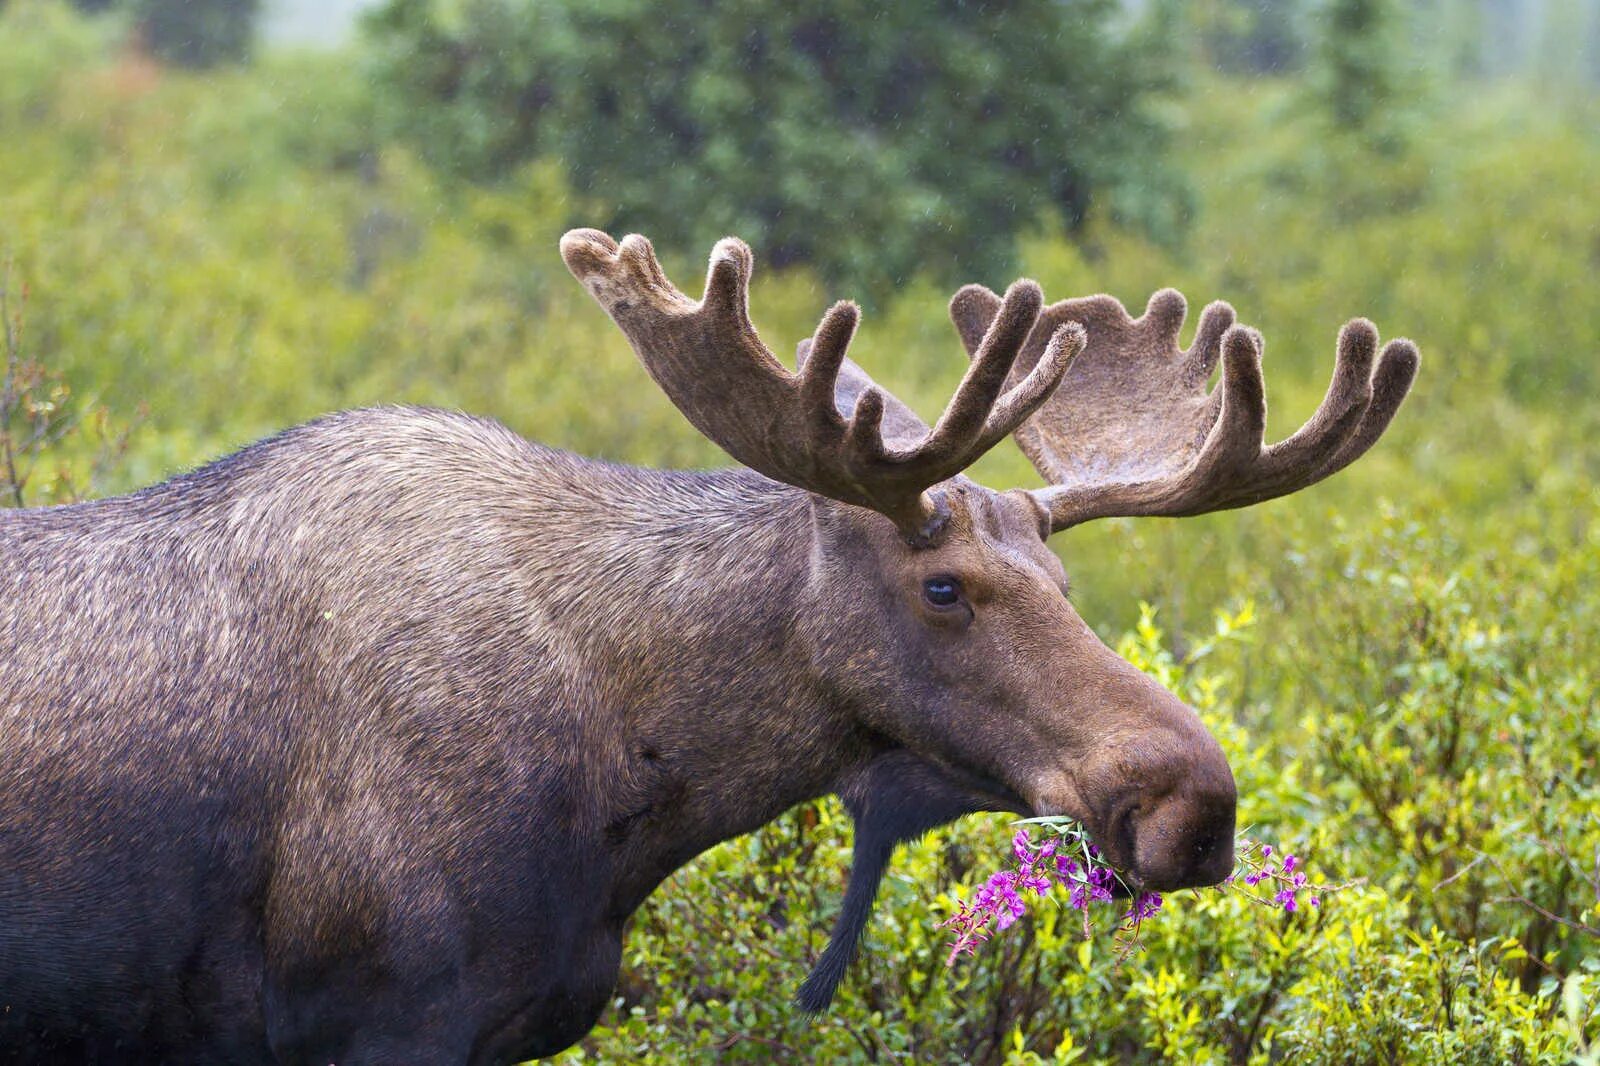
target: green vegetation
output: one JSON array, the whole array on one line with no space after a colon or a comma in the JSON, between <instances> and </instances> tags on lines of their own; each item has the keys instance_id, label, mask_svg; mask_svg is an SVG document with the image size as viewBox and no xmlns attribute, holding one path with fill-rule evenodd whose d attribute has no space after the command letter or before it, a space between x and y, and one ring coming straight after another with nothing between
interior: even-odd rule
<instances>
[{"instance_id":1,"label":"green vegetation","mask_svg":"<svg viewBox=\"0 0 1600 1066\"><path fill-rule=\"evenodd\" d=\"M1103 195L1152 233L1172 235L1185 221L1186 191L1164 164L1165 125L1156 109L1159 91L1171 85L1170 50L1155 32L1113 32L1114 0L1026 0L1009 4L1003 17L984 5L884 5L866 9L849 0L797 5L779 0L743 5L734 18L694 0L542 3L488 0L459 5L422 0L392 0L371 21L388 110L423 155L454 173L483 179L536 156L558 158L595 201L595 225L649 233L671 248L695 249L724 232L740 232L776 264L808 263L828 280L881 295L912 273L959 285L956 269L1011 270L1014 232L1051 213L1076 223Z\"/></svg>"},{"instance_id":2,"label":"green vegetation","mask_svg":"<svg viewBox=\"0 0 1600 1066\"><path fill-rule=\"evenodd\" d=\"M132 5L141 35L154 55L180 66L203 68L245 58L251 50L260 0L137 0Z\"/></svg>"},{"instance_id":3,"label":"green vegetation","mask_svg":"<svg viewBox=\"0 0 1600 1066\"><path fill-rule=\"evenodd\" d=\"M886 883L863 955L829 1014L805 1019L787 1003L826 936L848 863L849 823L831 801L807 806L694 862L660 890L634 921L616 1006L568 1061L1531 1063L1600 1063L1600 734L1595 651L1600 648L1600 291L1600 110L1593 99L1508 83L1429 95L1399 83L1375 106L1403 135L1376 137L1362 120L1339 132L1315 47L1303 77L1246 80L1199 73L1170 113L1172 166L1186 174L1197 205L1185 240L1159 244L1098 204L1071 239L1046 217L1024 233L1018 259L1052 298L1106 290L1137 306L1158 286L1178 286L1196 307L1221 296L1266 335L1274 435L1298 425L1324 389L1338 325L1355 313L1417 340L1425 358L1416 393L1375 453L1329 483L1282 502L1184 522L1111 520L1058 538L1080 609L1098 630L1200 708L1229 751L1252 832L1294 846L1321 880L1365 879L1316 911L1271 915L1231 897L1179 894L1146 930L1146 951L1117 967L1106 935L1085 942L1066 913L1030 922L948 971L938 921L990 869L1009 838L1005 818L972 818L904 851ZM492 414L532 438L607 458L660 466L723 463L651 385L620 336L561 266L554 243L567 224L610 218L620 204L570 195L574 174L540 152L485 186L442 175L417 150L384 135L384 109L350 57L262 56L254 67L188 74L162 69L122 47L116 27L50 5L12 0L0 26L0 254L11 257L10 311L29 287L20 345L29 396L103 407L38 456L29 502L144 485L285 425L343 405L422 401ZM1009 280L985 250L944 249L868 316L854 353L877 377L926 413L946 397L965 365L942 309L951 270L997 287ZM800 268L758 272L754 315L772 346L785 353L841 290ZM973 473L990 485L1037 483L1019 452L1002 446ZM666 263L685 282L701 273L703 247ZM821 247L856 236L838 223L805 233ZM18 434L36 409L14 405L3 428ZM782 236L751 228L759 256ZM708 177L698 189L710 209L721 197Z\"/></svg>"}]
</instances>

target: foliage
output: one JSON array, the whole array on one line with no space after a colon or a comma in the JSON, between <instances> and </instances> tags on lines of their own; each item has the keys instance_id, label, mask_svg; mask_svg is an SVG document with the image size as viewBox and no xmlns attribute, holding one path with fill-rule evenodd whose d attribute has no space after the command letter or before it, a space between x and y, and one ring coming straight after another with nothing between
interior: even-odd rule
<instances>
[{"instance_id":1,"label":"foliage","mask_svg":"<svg viewBox=\"0 0 1600 1066\"><path fill-rule=\"evenodd\" d=\"M474 179L500 175L535 156L559 158L576 189L597 206L588 219L609 228L647 232L664 245L696 252L725 232L740 232L775 265L808 262L825 278L882 295L912 274L930 274L946 283L1011 268L1014 234L1052 212L1075 224L1102 199L1155 234L1175 237L1187 213L1183 189L1161 161L1165 128L1152 104L1171 83L1171 57L1162 34L1114 32L1117 5L1109 0L1016 0L1001 6L905 2L866 10L847 0L801 6L775 1L714 10L694 0L529 3L524 0L393 0L368 23L379 53L378 79L393 114L426 159Z\"/></svg>"},{"instance_id":2,"label":"foliage","mask_svg":"<svg viewBox=\"0 0 1600 1066\"><path fill-rule=\"evenodd\" d=\"M1337 688L1313 677L1294 686L1304 715L1318 720L1303 754L1326 782L1323 791L1355 821L1364 865L1383 860L1390 889L1432 885L1423 901L1431 924L1469 942L1510 933L1527 952L1515 969L1530 990L1547 974L1567 972L1600 947L1600 739L1592 728L1597 678L1583 636L1600 633L1600 610L1587 592L1600 578L1600 537L1593 488L1553 485L1539 496L1539 513L1506 513L1494 544L1458 544L1461 532L1390 512L1363 530L1360 538L1338 537L1330 561L1345 580L1331 586L1291 564L1275 574L1274 595L1285 611L1311 603L1333 625L1324 660ZM1482 815L1514 794L1518 802L1491 820Z\"/></svg>"},{"instance_id":3,"label":"foliage","mask_svg":"<svg viewBox=\"0 0 1600 1066\"><path fill-rule=\"evenodd\" d=\"M1600 263L1600 140L1593 102L1555 101L1514 86L1464 97L1387 153L1326 148L1326 122L1302 106L1303 85L1199 78L1175 115L1199 207L1187 248L1162 247L1092 207L1077 242L1036 229L1019 252L1051 298L1109 290L1135 306L1168 283L1199 303L1224 296L1267 335L1273 437L1286 435L1322 394L1338 324L1356 312L1417 340L1425 356L1418 386L1391 435L1350 471L1291 500L1184 522L1107 521L1058 537L1081 614L1201 711L1228 751L1242 792L1241 829L1287 844L1325 878L1365 884L1270 922L1234 896L1175 895L1145 932L1146 951L1115 967L1112 930L1085 942L1074 912L1043 912L949 970L944 920L1011 839L1005 818L972 818L902 852L886 881L864 954L829 1014L802 1018L788 1002L825 938L848 862L849 824L834 802L809 805L692 863L651 899L630 930L622 986L600 1029L565 1061L815 1061L1468 1063L1597 1061L1600 947L1594 649L1600 645L1600 450L1595 413L1600 304L1589 280ZM652 389L618 334L560 265L554 242L569 219L597 220L551 160L517 165L493 186L451 184L387 136L355 57L263 57L253 66L193 74L156 68L118 46L115 27L36 0L14 0L0 12L0 246L31 291L18 350L45 402L61 387L110 408L109 439L149 408L97 492L144 485L275 429L339 406L396 401L455 405L498 417L530 437L606 458L661 465L715 465L725 461ZM946 396L966 366L941 308L948 291L930 265L865 322L854 355L890 388L926 413ZM757 325L782 356L841 290L763 261L753 296ZM99 443L70 435L38 457L28 502L57 499L53 471L63 466L82 489ZM1036 480L1016 449L1000 447L973 474L997 487ZM694 256L667 257L668 272L692 285L710 241L696 231ZM731 185L705 178L702 199L740 207ZM1001 287L1006 274L968 264L978 280Z\"/></svg>"},{"instance_id":4,"label":"foliage","mask_svg":"<svg viewBox=\"0 0 1600 1066\"><path fill-rule=\"evenodd\" d=\"M201 68L243 59L250 53L261 0L132 0L141 38L151 53L161 59L184 67Z\"/></svg>"},{"instance_id":5,"label":"foliage","mask_svg":"<svg viewBox=\"0 0 1600 1066\"><path fill-rule=\"evenodd\" d=\"M76 398L59 373L25 355L23 303L27 300L26 286L16 293L9 262L0 266L0 508L76 501L100 494L104 475L127 451L131 428L115 428L110 414L103 406Z\"/></svg>"},{"instance_id":6,"label":"foliage","mask_svg":"<svg viewBox=\"0 0 1600 1066\"><path fill-rule=\"evenodd\" d=\"M1372 143L1393 150L1397 131L1390 117L1404 88L1399 82L1408 66L1400 61L1397 7L1393 0L1328 0L1320 14L1321 29L1310 83L1333 128L1344 134L1359 133Z\"/></svg>"}]
</instances>

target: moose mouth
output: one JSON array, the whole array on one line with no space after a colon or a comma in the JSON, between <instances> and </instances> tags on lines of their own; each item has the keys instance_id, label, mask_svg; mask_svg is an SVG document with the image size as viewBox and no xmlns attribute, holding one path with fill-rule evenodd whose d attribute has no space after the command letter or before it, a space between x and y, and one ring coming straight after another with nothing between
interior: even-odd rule
<instances>
[{"instance_id":1,"label":"moose mouth","mask_svg":"<svg viewBox=\"0 0 1600 1066\"><path fill-rule=\"evenodd\" d=\"M1074 819L1085 826L1117 876L1112 888L1113 898L1129 898L1145 889L1144 882L1122 855L1123 849L1108 848L1105 843L1109 833L1074 808L1074 804L1059 797L1060 788L1029 790L1035 797L1030 799L994 775L970 766L943 759L930 759L937 767L946 784L963 794L968 814L985 811L1009 813L1024 818L1060 817ZM1127 804L1109 823L1114 827L1119 820L1125 823L1132 806ZM1132 842L1131 828L1124 823L1125 838Z\"/></svg>"},{"instance_id":2,"label":"moose mouth","mask_svg":"<svg viewBox=\"0 0 1600 1066\"><path fill-rule=\"evenodd\" d=\"M1013 788L993 776L974 769L946 764L943 768L973 799L973 812L990 811L1011 813L1026 818L1059 817L1075 819L1090 829L1091 837L1099 841L1104 835L1091 828L1089 822L1062 802L1041 798L1030 801ZM1107 853L1117 877L1111 889L1113 898L1126 899L1143 890L1143 881L1128 865ZM1104 853L1104 845L1099 845Z\"/></svg>"},{"instance_id":3,"label":"moose mouth","mask_svg":"<svg viewBox=\"0 0 1600 1066\"><path fill-rule=\"evenodd\" d=\"M1126 803L1110 818L1092 819L1073 809L1072 805L1055 798L1041 797L1028 805L1032 818L1070 818L1082 825L1101 854L1101 860L1109 865L1116 875L1111 891L1114 899L1128 899L1146 890L1145 882L1133 866L1130 858L1135 852L1131 816L1134 806ZM1122 846L1109 846L1111 840L1122 840Z\"/></svg>"}]
</instances>

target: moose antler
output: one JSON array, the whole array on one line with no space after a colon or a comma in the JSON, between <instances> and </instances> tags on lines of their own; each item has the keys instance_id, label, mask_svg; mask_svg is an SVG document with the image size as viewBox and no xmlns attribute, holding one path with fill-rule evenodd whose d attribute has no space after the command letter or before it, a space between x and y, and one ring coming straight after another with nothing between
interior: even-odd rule
<instances>
[{"instance_id":1,"label":"moose antler","mask_svg":"<svg viewBox=\"0 0 1600 1066\"><path fill-rule=\"evenodd\" d=\"M1052 487L1036 492L1057 531L1099 517L1148 515L1185 516L1245 506L1298 491L1344 468L1369 449L1388 426L1414 380L1420 355L1410 340L1392 340L1377 354L1378 330L1366 319L1353 319L1341 329L1332 381L1319 408L1301 429L1278 444L1263 445L1266 411L1261 366L1263 340L1255 330L1236 324L1233 307L1218 300L1204 309L1192 347L1180 351L1178 338L1187 303L1174 289L1154 293L1143 316L1134 320L1116 299L1103 295L1060 302L1044 309L1012 373L1025 372L1044 345L1039 336L1074 321L1087 328L1088 341L1059 390L1015 433L1019 445ZM982 286L967 286L951 302L951 315L970 353L996 313L1000 299ZM1223 366L1220 384L1208 393L1207 383L1220 353Z\"/></svg>"},{"instance_id":2,"label":"moose antler","mask_svg":"<svg viewBox=\"0 0 1600 1066\"><path fill-rule=\"evenodd\" d=\"M1042 293L1032 281L1017 281L997 303L987 328L973 341L971 366L945 411L930 430L853 365L841 374L860 313L854 303L838 302L824 315L796 374L783 367L760 340L748 318L748 284L754 260L748 246L734 238L723 239L713 249L703 300L694 303L667 280L646 238L632 234L619 244L600 231L579 228L561 239L562 258L628 337L648 372L691 423L738 461L774 479L887 515L913 545L935 543L947 513L925 490L953 476L1027 420L1048 397L1085 341L1082 327L1064 322L1039 343L1029 372L1007 391L1006 380L1040 312Z\"/></svg>"}]
</instances>

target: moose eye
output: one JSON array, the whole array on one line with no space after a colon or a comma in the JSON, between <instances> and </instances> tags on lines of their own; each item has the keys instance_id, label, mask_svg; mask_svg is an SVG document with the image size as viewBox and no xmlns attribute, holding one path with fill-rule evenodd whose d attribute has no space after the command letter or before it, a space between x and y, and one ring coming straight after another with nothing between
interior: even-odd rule
<instances>
[{"instance_id":1,"label":"moose eye","mask_svg":"<svg viewBox=\"0 0 1600 1066\"><path fill-rule=\"evenodd\" d=\"M954 578L947 576L937 576L925 580L923 584L923 596L929 604L938 608L947 608L955 606L960 600L960 585Z\"/></svg>"}]
</instances>

